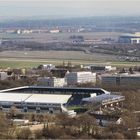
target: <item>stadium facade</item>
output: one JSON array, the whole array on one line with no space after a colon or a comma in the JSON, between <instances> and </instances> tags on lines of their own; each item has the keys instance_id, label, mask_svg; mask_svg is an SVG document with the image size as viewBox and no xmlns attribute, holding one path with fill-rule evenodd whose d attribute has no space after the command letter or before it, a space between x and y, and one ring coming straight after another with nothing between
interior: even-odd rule
<instances>
[{"instance_id":1,"label":"stadium facade","mask_svg":"<svg viewBox=\"0 0 140 140\"><path fill-rule=\"evenodd\" d=\"M61 113L63 112L73 115L76 113L72 110L68 110L67 108L70 106L74 106L79 105L82 103L82 99L87 98L93 98L93 96L97 96L96 97L103 95L110 95L110 92L100 88L55 88L51 87L33 86L24 86L26 87L21 87L3 90L0 91L0 107L2 111L4 111L9 112L13 106L15 108L17 112L21 112L26 113L26 112L43 113Z\"/></svg>"}]
</instances>

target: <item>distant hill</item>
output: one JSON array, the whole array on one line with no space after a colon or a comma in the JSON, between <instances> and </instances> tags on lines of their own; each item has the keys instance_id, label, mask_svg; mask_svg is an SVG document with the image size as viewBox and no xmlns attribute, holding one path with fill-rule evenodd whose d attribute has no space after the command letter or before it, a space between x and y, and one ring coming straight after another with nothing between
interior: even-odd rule
<instances>
[{"instance_id":1,"label":"distant hill","mask_svg":"<svg viewBox=\"0 0 140 140\"><path fill-rule=\"evenodd\" d=\"M75 26L82 27L89 27L94 30L97 31L114 31L131 32L140 31L140 17L103 17L99 16L101 17L95 17L71 18L53 19L45 19L45 17L41 18L34 17L32 18L26 19L26 18L18 20L8 20L4 22L0 22L0 28L36 28L55 27L77 27Z\"/></svg>"}]
</instances>

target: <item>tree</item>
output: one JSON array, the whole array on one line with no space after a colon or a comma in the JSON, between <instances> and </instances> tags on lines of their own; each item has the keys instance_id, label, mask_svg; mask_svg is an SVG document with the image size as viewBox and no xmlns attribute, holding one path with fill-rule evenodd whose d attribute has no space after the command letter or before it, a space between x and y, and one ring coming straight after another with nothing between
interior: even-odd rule
<instances>
[{"instance_id":1,"label":"tree","mask_svg":"<svg viewBox=\"0 0 140 140\"><path fill-rule=\"evenodd\" d=\"M114 133L108 132L99 137L102 139L125 139L124 135L121 133L116 132Z\"/></svg>"},{"instance_id":2,"label":"tree","mask_svg":"<svg viewBox=\"0 0 140 140\"><path fill-rule=\"evenodd\" d=\"M96 132L96 123L95 118L87 114L83 114L77 117L77 119L76 124L75 124L78 128L79 126L80 133L89 134L90 134L94 135Z\"/></svg>"},{"instance_id":3,"label":"tree","mask_svg":"<svg viewBox=\"0 0 140 140\"><path fill-rule=\"evenodd\" d=\"M8 139L15 138L14 131L15 133L15 128L16 127L12 126L12 122L6 118L6 115L2 112L0 112L0 139Z\"/></svg>"},{"instance_id":4,"label":"tree","mask_svg":"<svg viewBox=\"0 0 140 140\"><path fill-rule=\"evenodd\" d=\"M130 66L129 71L129 73L132 74L134 74L133 70Z\"/></svg>"},{"instance_id":5,"label":"tree","mask_svg":"<svg viewBox=\"0 0 140 140\"><path fill-rule=\"evenodd\" d=\"M125 73L126 72L125 68L122 68L119 73Z\"/></svg>"},{"instance_id":6,"label":"tree","mask_svg":"<svg viewBox=\"0 0 140 140\"><path fill-rule=\"evenodd\" d=\"M35 139L42 139L43 137L42 130L36 130L35 132L34 130Z\"/></svg>"},{"instance_id":7,"label":"tree","mask_svg":"<svg viewBox=\"0 0 140 140\"><path fill-rule=\"evenodd\" d=\"M17 112L17 109L13 104L10 109L10 115L12 118L16 116Z\"/></svg>"},{"instance_id":8,"label":"tree","mask_svg":"<svg viewBox=\"0 0 140 140\"><path fill-rule=\"evenodd\" d=\"M20 128L22 129L18 129L16 132L16 135L17 139L29 139L30 138L32 134L30 129L28 128Z\"/></svg>"},{"instance_id":9,"label":"tree","mask_svg":"<svg viewBox=\"0 0 140 140\"><path fill-rule=\"evenodd\" d=\"M45 138L49 138L54 139L59 138L64 135L64 133L63 129L57 127L53 127L49 128L45 127L47 128L43 128L42 132L42 136Z\"/></svg>"},{"instance_id":10,"label":"tree","mask_svg":"<svg viewBox=\"0 0 140 140\"><path fill-rule=\"evenodd\" d=\"M58 125L60 125L64 127L62 128L66 128L66 126L72 126L72 122L73 124L72 118L68 117L68 115L66 114L58 114L56 118L57 118Z\"/></svg>"}]
</instances>

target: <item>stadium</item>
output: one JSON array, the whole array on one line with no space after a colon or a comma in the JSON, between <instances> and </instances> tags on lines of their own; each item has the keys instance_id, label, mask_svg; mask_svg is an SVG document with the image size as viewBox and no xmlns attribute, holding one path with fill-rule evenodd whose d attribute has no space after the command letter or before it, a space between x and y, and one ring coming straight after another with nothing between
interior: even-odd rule
<instances>
[{"instance_id":1,"label":"stadium","mask_svg":"<svg viewBox=\"0 0 140 140\"><path fill-rule=\"evenodd\" d=\"M10 88L12 89L1 90L0 93L0 107L2 111L4 111L9 112L13 106L15 107L17 111L27 113L25 112L44 113L60 113L65 112L69 114L75 114L73 110L69 110L66 108L73 106L81 105L82 100L88 98L94 98L95 95L96 99L98 96L105 95L110 95L110 92L100 88L55 88L51 87L31 86L24 86L26 87Z\"/></svg>"}]
</instances>

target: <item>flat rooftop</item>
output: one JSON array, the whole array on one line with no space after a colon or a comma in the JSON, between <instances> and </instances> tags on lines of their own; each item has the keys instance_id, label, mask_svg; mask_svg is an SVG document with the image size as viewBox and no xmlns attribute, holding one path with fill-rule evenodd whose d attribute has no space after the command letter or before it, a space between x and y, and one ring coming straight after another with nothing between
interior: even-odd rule
<instances>
[{"instance_id":1,"label":"flat rooftop","mask_svg":"<svg viewBox=\"0 0 140 140\"><path fill-rule=\"evenodd\" d=\"M25 94L11 93L0 93L0 102L14 102L12 101L17 102L21 102L26 100L31 94Z\"/></svg>"},{"instance_id":2,"label":"flat rooftop","mask_svg":"<svg viewBox=\"0 0 140 140\"><path fill-rule=\"evenodd\" d=\"M0 93L0 102L13 102L11 103L17 102L22 103L20 102L29 103L45 103L49 104L47 103L58 104L62 104L67 103L67 102L71 96L72 95L67 95L51 94L39 94L23 93L17 94L19 93Z\"/></svg>"},{"instance_id":3,"label":"flat rooftop","mask_svg":"<svg viewBox=\"0 0 140 140\"><path fill-rule=\"evenodd\" d=\"M68 99L72 96L70 95L60 95L56 94L58 95L52 94L34 94L28 98L25 102L36 103L47 103L45 102L49 103L58 104L62 104L67 103Z\"/></svg>"}]
</instances>

